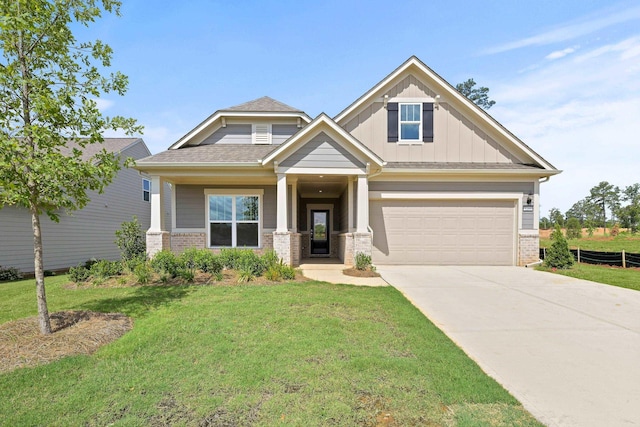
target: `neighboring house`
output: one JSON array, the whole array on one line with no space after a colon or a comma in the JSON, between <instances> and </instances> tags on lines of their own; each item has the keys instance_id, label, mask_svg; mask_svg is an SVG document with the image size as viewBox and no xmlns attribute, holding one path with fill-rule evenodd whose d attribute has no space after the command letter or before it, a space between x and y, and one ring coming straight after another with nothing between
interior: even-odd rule
<instances>
[{"instance_id":1,"label":"neighboring house","mask_svg":"<svg viewBox=\"0 0 640 427\"><path fill-rule=\"evenodd\" d=\"M335 257L350 265L358 251L371 256L376 264L457 264L522 265L538 260L539 183L560 172L476 105L467 99L418 59L413 56L334 118L321 114L313 120L302 111L266 97L216 112L165 151L139 161L136 168L152 176L151 226L146 235L149 254L165 248L178 252L188 247L213 248L246 247L261 251L272 247L286 263L297 265L303 257ZM171 182L171 225L163 212L162 182Z\"/></svg>"},{"instance_id":2,"label":"neighboring house","mask_svg":"<svg viewBox=\"0 0 640 427\"><path fill-rule=\"evenodd\" d=\"M143 230L148 229L150 222L150 205L151 183L149 178L132 168L122 168L111 183L107 186L102 194L90 193L90 201L85 208L73 212L69 215L60 211L60 223L54 223L44 213L41 217L44 263L45 270L65 269L92 258L116 260L120 258L120 252L115 243L115 231L120 229L122 222L129 221L136 215ZM34 272L33 234L30 215L27 209L10 206L6 206L0 210L0 265L4 267L15 267L24 272ZM143 140L138 138L106 138L102 144L90 144L84 149L83 156L86 160L104 148L110 152L119 153L123 159L129 157L136 160L151 155ZM71 151L71 146L66 146L67 150Z\"/></svg>"}]
</instances>

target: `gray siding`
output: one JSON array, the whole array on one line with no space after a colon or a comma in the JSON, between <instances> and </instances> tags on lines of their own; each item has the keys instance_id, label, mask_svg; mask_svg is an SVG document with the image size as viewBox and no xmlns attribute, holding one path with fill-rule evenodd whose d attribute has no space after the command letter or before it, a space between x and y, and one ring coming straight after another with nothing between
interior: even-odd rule
<instances>
[{"instance_id":1,"label":"gray siding","mask_svg":"<svg viewBox=\"0 0 640 427\"><path fill-rule=\"evenodd\" d=\"M270 229L275 229L277 224L276 209L276 186L253 185L247 186L196 185L175 185L176 199L176 228L206 228L206 206L204 193L205 189L214 188L237 189L260 189L264 190L263 203L263 228Z\"/></svg>"},{"instance_id":2,"label":"gray siding","mask_svg":"<svg viewBox=\"0 0 640 427\"><path fill-rule=\"evenodd\" d=\"M116 260L120 258L120 253L115 243L115 231L119 229L122 222L129 221L136 215L143 231L148 230L150 223L150 203L143 200L142 185L142 176L134 169L122 169L111 184L106 187L103 194L90 193L91 200L85 208L68 215L62 211L59 223L52 222L45 214L41 218L43 242L44 268L50 270L66 268L93 258ZM0 265L15 267L25 272L33 272L33 239L29 212L25 209L14 207L6 207L0 210ZM140 142L123 151L123 156L135 159L148 156L148 152Z\"/></svg>"},{"instance_id":3,"label":"gray siding","mask_svg":"<svg viewBox=\"0 0 640 427\"><path fill-rule=\"evenodd\" d=\"M348 232L348 217L349 213L348 206L348 190L345 190L340 197L339 201L340 211L340 226L339 231L344 232Z\"/></svg>"},{"instance_id":4,"label":"gray siding","mask_svg":"<svg viewBox=\"0 0 640 427\"><path fill-rule=\"evenodd\" d=\"M372 181L369 184L369 191L414 191L451 192L494 192L498 193L502 192L521 193L526 194L533 193L534 189L534 182L406 182Z\"/></svg>"},{"instance_id":5,"label":"gray siding","mask_svg":"<svg viewBox=\"0 0 640 427\"><path fill-rule=\"evenodd\" d=\"M251 124L229 124L225 127L222 127L204 140L201 144L207 145L208 144L252 144L252 128Z\"/></svg>"},{"instance_id":6,"label":"gray siding","mask_svg":"<svg viewBox=\"0 0 640 427\"><path fill-rule=\"evenodd\" d=\"M307 143L282 162L281 165L285 167L312 167L335 168L352 168L354 167L361 168L365 165L357 159L343 147L331 138L326 133L322 132Z\"/></svg>"},{"instance_id":7,"label":"gray siding","mask_svg":"<svg viewBox=\"0 0 640 427\"><path fill-rule=\"evenodd\" d=\"M535 228L534 225L534 213L533 211L529 212L523 210L522 215L522 229L527 230L531 230ZM523 207L528 205L526 203L528 197L529 196L525 195L522 202Z\"/></svg>"},{"instance_id":8,"label":"gray siding","mask_svg":"<svg viewBox=\"0 0 640 427\"><path fill-rule=\"evenodd\" d=\"M272 124L272 144L277 145L281 144L294 134L299 130L296 124Z\"/></svg>"}]
</instances>

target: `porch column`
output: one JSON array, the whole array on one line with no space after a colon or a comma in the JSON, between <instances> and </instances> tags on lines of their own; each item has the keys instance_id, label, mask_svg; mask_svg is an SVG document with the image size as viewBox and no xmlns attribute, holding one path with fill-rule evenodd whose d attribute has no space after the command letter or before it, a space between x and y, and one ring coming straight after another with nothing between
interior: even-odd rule
<instances>
[{"instance_id":1,"label":"porch column","mask_svg":"<svg viewBox=\"0 0 640 427\"><path fill-rule=\"evenodd\" d=\"M347 193L348 202L347 229L348 232L352 232L354 226L353 222L354 216L354 197L353 180L350 176L348 180Z\"/></svg>"},{"instance_id":2,"label":"porch column","mask_svg":"<svg viewBox=\"0 0 640 427\"><path fill-rule=\"evenodd\" d=\"M151 178L151 197L150 201L151 207L151 214L149 231L158 232L165 230L164 217L164 181L160 176L154 175Z\"/></svg>"},{"instance_id":3,"label":"porch column","mask_svg":"<svg viewBox=\"0 0 640 427\"><path fill-rule=\"evenodd\" d=\"M368 233L369 217L369 208L368 185L368 180L366 175L358 175L357 182L358 182L357 193L357 233Z\"/></svg>"},{"instance_id":4,"label":"porch column","mask_svg":"<svg viewBox=\"0 0 640 427\"><path fill-rule=\"evenodd\" d=\"M291 205L292 203L291 210L292 219L291 222L291 229L293 233L297 233L298 210L297 201L297 178L292 178L291 183Z\"/></svg>"},{"instance_id":5,"label":"porch column","mask_svg":"<svg viewBox=\"0 0 640 427\"><path fill-rule=\"evenodd\" d=\"M160 176L152 175L151 180L150 208L151 210L150 227L146 234L146 241L147 255L151 258L158 252L166 249L170 249L170 239L169 232L165 231L164 198L164 181Z\"/></svg>"},{"instance_id":6,"label":"porch column","mask_svg":"<svg viewBox=\"0 0 640 427\"><path fill-rule=\"evenodd\" d=\"M277 173L277 227L276 232L288 232L287 221L287 181L285 173Z\"/></svg>"}]
</instances>

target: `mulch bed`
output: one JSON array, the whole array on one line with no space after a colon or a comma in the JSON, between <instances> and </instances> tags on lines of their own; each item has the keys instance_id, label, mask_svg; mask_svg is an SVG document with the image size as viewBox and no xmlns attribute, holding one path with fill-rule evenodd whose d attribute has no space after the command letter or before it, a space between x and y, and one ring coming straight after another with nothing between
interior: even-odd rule
<instances>
[{"instance_id":1,"label":"mulch bed","mask_svg":"<svg viewBox=\"0 0 640 427\"><path fill-rule=\"evenodd\" d=\"M362 277L367 278L376 277L380 277L380 274L370 269L363 270L359 270L354 267L347 269L343 270L343 274L354 277Z\"/></svg>"},{"instance_id":2,"label":"mulch bed","mask_svg":"<svg viewBox=\"0 0 640 427\"><path fill-rule=\"evenodd\" d=\"M120 313L103 313L87 311L63 311L50 314L53 334L43 336L40 332L37 317L31 317L17 320L0 325L0 352L3 356L0 360L0 373L8 372L18 368L49 363L67 356L91 354L104 345L114 341L123 335L133 327L132 319Z\"/></svg>"}]
</instances>

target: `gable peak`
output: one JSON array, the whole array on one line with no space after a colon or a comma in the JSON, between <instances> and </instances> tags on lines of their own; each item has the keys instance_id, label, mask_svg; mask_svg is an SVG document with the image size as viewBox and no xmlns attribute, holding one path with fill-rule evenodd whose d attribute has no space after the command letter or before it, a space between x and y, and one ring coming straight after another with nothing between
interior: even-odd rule
<instances>
[{"instance_id":1,"label":"gable peak","mask_svg":"<svg viewBox=\"0 0 640 427\"><path fill-rule=\"evenodd\" d=\"M279 101L267 96L262 97L240 104L227 108L221 111L250 112L290 112L303 113L302 110L292 107Z\"/></svg>"}]
</instances>

